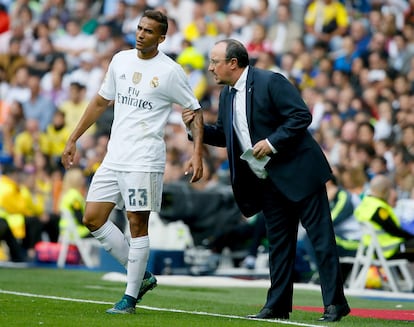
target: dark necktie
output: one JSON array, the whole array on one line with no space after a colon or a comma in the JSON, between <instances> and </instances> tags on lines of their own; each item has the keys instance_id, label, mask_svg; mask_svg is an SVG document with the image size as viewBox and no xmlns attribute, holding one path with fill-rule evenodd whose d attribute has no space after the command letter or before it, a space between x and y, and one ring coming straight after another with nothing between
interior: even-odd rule
<instances>
[{"instance_id":1,"label":"dark necktie","mask_svg":"<svg viewBox=\"0 0 414 327\"><path fill-rule=\"evenodd\" d=\"M232 161L230 162L233 174L232 175L234 176L235 167L234 163L233 152L234 132L233 123L234 112L235 102L235 96L237 91L238 90L232 87L230 89L230 107L231 105L230 117L229 122L230 120L230 153L232 154L230 160Z\"/></svg>"}]
</instances>

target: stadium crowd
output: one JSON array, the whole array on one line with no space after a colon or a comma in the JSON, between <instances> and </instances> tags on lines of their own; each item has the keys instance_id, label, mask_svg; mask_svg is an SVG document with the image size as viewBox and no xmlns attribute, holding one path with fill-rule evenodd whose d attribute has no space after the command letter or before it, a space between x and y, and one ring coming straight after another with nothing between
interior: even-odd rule
<instances>
[{"instance_id":1,"label":"stadium crowd","mask_svg":"<svg viewBox=\"0 0 414 327\"><path fill-rule=\"evenodd\" d=\"M60 202L64 173L60 158L70 132L82 114L92 96L99 88L110 59L119 50L135 47L135 30L141 15L146 8L158 8L169 16L169 27L166 40L158 47L184 67L196 96L202 104L206 123L216 120L220 87L216 85L207 72L209 50L218 39L231 38L239 40L248 48L251 65L282 73L299 89L313 115L310 130L325 152L332 166L337 184L357 198L362 198L367 192L370 180L376 175L385 174L393 183L393 206L400 199L414 199L414 0L359 0L118 0L0 0L0 227L0 236L11 248L15 246L10 230L23 246L26 256L10 250L10 261L32 260L35 243L47 235L51 241L57 241L59 233ZM78 142L76 165L82 169L86 182L85 187L105 154L112 118L112 109L108 108L107 112ZM164 179L165 184L180 180L184 177L183 165L192 148L181 118L181 107L173 110L166 128L167 164ZM228 184L226 150L206 146L205 157L210 173L200 185L207 189L220 184ZM22 205L12 207L8 190L14 188ZM11 224L11 216L20 215L19 223Z\"/></svg>"}]
</instances>

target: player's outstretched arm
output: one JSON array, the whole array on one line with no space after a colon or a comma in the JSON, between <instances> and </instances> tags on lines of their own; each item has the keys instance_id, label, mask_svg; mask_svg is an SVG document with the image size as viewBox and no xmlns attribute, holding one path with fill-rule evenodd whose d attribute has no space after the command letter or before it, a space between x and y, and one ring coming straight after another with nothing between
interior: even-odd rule
<instances>
[{"instance_id":1,"label":"player's outstretched arm","mask_svg":"<svg viewBox=\"0 0 414 327\"><path fill-rule=\"evenodd\" d=\"M62 154L62 158L61 160L63 165L66 169L70 168L73 164L75 154L76 150L76 142L91 125L97 121L97 120L107 108L110 101L97 94L90 102L87 107L84 113L79 121L77 125L71 134L67 142L64 150Z\"/></svg>"}]
</instances>

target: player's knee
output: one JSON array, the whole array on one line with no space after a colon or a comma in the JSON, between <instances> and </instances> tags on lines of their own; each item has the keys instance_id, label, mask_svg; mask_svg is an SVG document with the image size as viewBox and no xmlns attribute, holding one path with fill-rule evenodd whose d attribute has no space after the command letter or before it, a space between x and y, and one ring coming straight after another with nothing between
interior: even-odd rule
<instances>
[{"instance_id":1,"label":"player's knee","mask_svg":"<svg viewBox=\"0 0 414 327\"><path fill-rule=\"evenodd\" d=\"M85 215L82 220L82 222L90 231L94 231L100 228L103 224L103 223L99 221L99 220L92 216Z\"/></svg>"}]
</instances>

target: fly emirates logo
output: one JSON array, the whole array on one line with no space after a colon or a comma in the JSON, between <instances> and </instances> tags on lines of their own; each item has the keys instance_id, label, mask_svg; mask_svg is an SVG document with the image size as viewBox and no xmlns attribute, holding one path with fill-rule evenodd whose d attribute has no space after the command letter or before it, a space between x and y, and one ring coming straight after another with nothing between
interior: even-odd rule
<instances>
[{"instance_id":1,"label":"fly emirates logo","mask_svg":"<svg viewBox=\"0 0 414 327\"><path fill-rule=\"evenodd\" d=\"M124 94L118 93L117 96L117 101L119 104L129 106L140 109L152 110L154 106L153 102L150 101L146 99L143 99L139 97L140 91L137 89L133 87L129 87L128 90L128 94Z\"/></svg>"}]
</instances>

